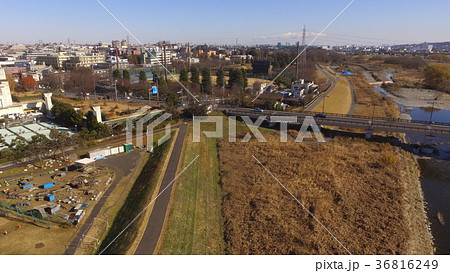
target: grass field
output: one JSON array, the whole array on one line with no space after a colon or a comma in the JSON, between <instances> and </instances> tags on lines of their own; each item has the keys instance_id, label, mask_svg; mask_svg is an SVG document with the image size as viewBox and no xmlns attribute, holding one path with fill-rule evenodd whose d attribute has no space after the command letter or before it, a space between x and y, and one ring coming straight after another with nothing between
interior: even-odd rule
<instances>
[{"instance_id":1,"label":"grass field","mask_svg":"<svg viewBox=\"0 0 450 273\"><path fill-rule=\"evenodd\" d=\"M317 105L312 111L315 112L319 112L341 114L347 114L350 110L352 103L352 97L350 87L346 77L340 77L336 84L335 88L331 92L327 97L322 100L322 102Z\"/></svg>"},{"instance_id":2,"label":"grass field","mask_svg":"<svg viewBox=\"0 0 450 273\"><path fill-rule=\"evenodd\" d=\"M202 137L201 143L193 143L192 134L192 127L190 124L185 140L184 149L179 170L183 170L197 155L201 156L175 181L168 215L166 219L165 228L160 238L159 246L156 253L161 254L224 254L223 229L223 221L221 211L221 199L220 178L218 172L218 161L217 154L216 139ZM205 125L205 130L213 129L210 125Z\"/></svg>"},{"instance_id":3,"label":"grass field","mask_svg":"<svg viewBox=\"0 0 450 273\"><path fill-rule=\"evenodd\" d=\"M196 156L200 155L198 159L175 181L164 229L159 241L156 253L161 254L225 254L225 243L223 239L222 197L219 172L217 142L217 138L207 138L202 134L200 143L193 143L192 134L192 126L189 126L184 145L179 171L183 170ZM236 134L248 132L248 127L241 122L237 122ZM202 130L209 131L215 131L214 125L206 123L202 125ZM228 139L228 118L224 117L224 137ZM272 132L260 127L260 132Z\"/></svg>"}]
</instances>

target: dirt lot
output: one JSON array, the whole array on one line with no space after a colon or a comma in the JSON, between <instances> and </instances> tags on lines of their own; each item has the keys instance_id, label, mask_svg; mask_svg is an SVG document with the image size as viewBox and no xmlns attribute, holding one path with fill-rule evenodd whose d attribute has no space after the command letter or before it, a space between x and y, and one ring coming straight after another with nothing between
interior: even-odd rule
<instances>
[{"instance_id":1,"label":"dirt lot","mask_svg":"<svg viewBox=\"0 0 450 273\"><path fill-rule=\"evenodd\" d=\"M28 216L21 217L9 210L0 218L0 230L3 234L7 230L7 235L1 235L0 254L62 254L77 230L72 222L75 218L75 212L73 208L78 205L87 204L80 209L85 211L85 217L89 214L99 198L109 186L114 173L103 167L89 167L85 172L73 171L54 171L55 166L59 166L58 159L46 161L47 172L40 172L46 175L34 175L30 187L21 190L18 181L1 181L0 192L0 201L3 205L16 206L18 210L25 212L33 211L34 217L42 217L42 211L39 211L38 207L56 206L60 209L52 213L45 209L45 217L53 221L46 220L39 222ZM40 186L51 182L55 183L53 187L45 189ZM56 198L52 201L44 198L50 193ZM54 174L66 173L63 177L52 177ZM86 219L81 219L82 225ZM25 175L21 178L29 177Z\"/></svg>"},{"instance_id":2,"label":"dirt lot","mask_svg":"<svg viewBox=\"0 0 450 273\"><path fill-rule=\"evenodd\" d=\"M255 141L230 143L225 140L219 142L219 161L222 180L223 211L225 226L225 238L228 254L348 254L343 247L286 192L269 173L264 170L252 156L256 157L310 212L353 254L393 254L432 253L430 241L415 238L410 234L428 234L422 203L409 196L407 188L410 183L407 176L402 175L406 166L397 152L389 144L369 143L360 139L337 138L325 144L279 143L278 136L266 136L268 143L259 143ZM408 219L411 212L424 221L411 223ZM419 213L406 209L416 201ZM411 244L412 239L422 243Z\"/></svg>"},{"instance_id":3,"label":"dirt lot","mask_svg":"<svg viewBox=\"0 0 450 273\"><path fill-rule=\"evenodd\" d=\"M25 222L16 218L10 218L0 217L0 251L1 255L24 254L54 255L63 253L71 237L73 237L76 231L76 229L72 227L61 227L56 224L52 224L50 229L32 224L34 223ZM4 234L5 229L9 233L5 236ZM21 228L17 227L21 224Z\"/></svg>"},{"instance_id":4,"label":"dirt lot","mask_svg":"<svg viewBox=\"0 0 450 273\"><path fill-rule=\"evenodd\" d=\"M132 103L128 103L112 101L98 100L85 100L87 101L74 100L66 98L57 98L61 100L66 103L70 103L74 108L80 108L84 112L92 111L91 106L101 106L101 110L106 116L109 120L128 116L126 114L122 115L118 115L118 113L129 111L133 113L142 108L143 104Z\"/></svg>"}]
</instances>

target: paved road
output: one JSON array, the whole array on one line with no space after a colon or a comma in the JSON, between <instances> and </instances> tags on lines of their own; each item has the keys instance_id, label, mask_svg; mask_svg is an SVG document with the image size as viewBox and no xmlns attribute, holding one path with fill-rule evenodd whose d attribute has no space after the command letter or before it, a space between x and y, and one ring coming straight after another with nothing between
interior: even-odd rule
<instances>
[{"instance_id":1,"label":"paved road","mask_svg":"<svg viewBox=\"0 0 450 273\"><path fill-rule=\"evenodd\" d=\"M153 254L160 236L164 222L168 205L170 200L173 183L156 199L153 209L142 238L135 253L138 255ZM182 124L177 137L161 184L159 192L160 193L174 180L176 175L178 164L180 160L183 144L187 129L187 124Z\"/></svg>"},{"instance_id":2,"label":"paved road","mask_svg":"<svg viewBox=\"0 0 450 273\"><path fill-rule=\"evenodd\" d=\"M311 111L327 96L334 90L336 84L339 79L339 77L334 78L332 75L331 75L319 65L317 66L321 71L328 79L328 81L331 81L331 84L327 91L319 95L321 96L318 98L305 109L305 111Z\"/></svg>"},{"instance_id":3,"label":"paved road","mask_svg":"<svg viewBox=\"0 0 450 273\"><path fill-rule=\"evenodd\" d=\"M96 166L103 166L109 168L115 172L115 178L109 187L101 197L99 201L90 213L87 219L83 223L79 229L76 235L64 253L64 255L71 255L75 254L83 235L88 232L94 220L104 205L107 198L116 187L119 181L125 176L132 172L136 168L141 157L144 152L143 150L136 150L131 152L115 156L102 160L96 162Z\"/></svg>"},{"instance_id":4,"label":"paved road","mask_svg":"<svg viewBox=\"0 0 450 273\"><path fill-rule=\"evenodd\" d=\"M356 96L354 91L354 87L349 77L347 77L347 80L350 87L352 99L352 102L351 107L348 113L348 115L353 115L355 111L356 105Z\"/></svg>"}]
</instances>

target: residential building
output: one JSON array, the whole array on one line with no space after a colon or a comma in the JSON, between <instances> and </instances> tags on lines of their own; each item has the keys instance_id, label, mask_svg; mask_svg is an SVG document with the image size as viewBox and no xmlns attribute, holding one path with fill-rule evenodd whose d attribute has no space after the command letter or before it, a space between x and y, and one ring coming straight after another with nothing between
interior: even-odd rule
<instances>
[{"instance_id":1,"label":"residential building","mask_svg":"<svg viewBox=\"0 0 450 273\"><path fill-rule=\"evenodd\" d=\"M49 65L55 68L62 68L64 67L64 63L70 60L71 56L64 52L58 52L60 53L49 54L42 56L40 56L36 57L36 61L41 64L46 63L44 64Z\"/></svg>"}]
</instances>

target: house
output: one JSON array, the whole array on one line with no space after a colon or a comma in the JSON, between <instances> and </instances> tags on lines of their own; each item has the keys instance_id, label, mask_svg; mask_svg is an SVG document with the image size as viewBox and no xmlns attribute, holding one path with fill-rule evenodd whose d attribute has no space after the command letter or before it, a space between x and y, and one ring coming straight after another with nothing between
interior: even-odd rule
<instances>
[{"instance_id":1,"label":"house","mask_svg":"<svg viewBox=\"0 0 450 273\"><path fill-rule=\"evenodd\" d=\"M263 93L267 86L267 83L261 82L262 81L258 81L253 84L253 90L256 94L260 94Z\"/></svg>"}]
</instances>

